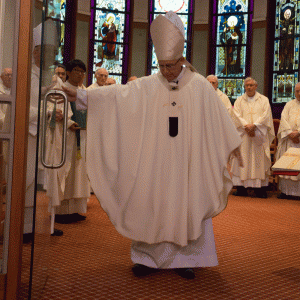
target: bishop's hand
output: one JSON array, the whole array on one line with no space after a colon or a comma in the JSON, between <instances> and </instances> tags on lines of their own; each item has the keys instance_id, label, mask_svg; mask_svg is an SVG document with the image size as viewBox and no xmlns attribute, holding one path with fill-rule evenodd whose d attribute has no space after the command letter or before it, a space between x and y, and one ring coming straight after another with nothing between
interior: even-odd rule
<instances>
[{"instance_id":1,"label":"bishop's hand","mask_svg":"<svg viewBox=\"0 0 300 300\"><path fill-rule=\"evenodd\" d=\"M68 99L66 99L70 102L75 102L77 97L77 93L76 90L73 90L65 86L62 86L63 91L66 93Z\"/></svg>"}]
</instances>

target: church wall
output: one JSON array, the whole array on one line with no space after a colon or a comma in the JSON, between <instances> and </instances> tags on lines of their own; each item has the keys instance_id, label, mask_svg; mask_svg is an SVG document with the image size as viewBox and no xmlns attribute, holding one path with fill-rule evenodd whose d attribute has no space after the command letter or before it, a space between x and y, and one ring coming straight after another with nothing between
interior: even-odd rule
<instances>
[{"instance_id":1,"label":"church wall","mask_svg":"<svg viewBox=\"0 0 300 300\"><path fill-rule=\"evenodd\" d=\"M254 28L253 31L252 44L251 75L258 83L258 87L257 91L262 94L264 94L264 86L265 64L265 56L266 34L266 28Z\"/></svg>"},{"instance_id":2,"label":"church wall","mask_svg":"<svg viewBox=\"0 0 300 300\"><path fill-rule=\"evenodd\" d=\"M192 64L201 75L206 76L207 60L208 42L208 32L209 31L205 30L194 31L193 55L192 60Z\"/></svg>"},{"instance_id":3,"label":"church wall","mask_svg":"<svg viewBox=\"0 0 300 300\"><path fill-rule=\"evenodd\" d=\"M145 28L139 28L135 27L132 31L133 37L131 50L132 48L132 58L131 71L130 75L133 76L141 77L145 76L146 72L147 50L147 29Z\"/></svg>"},{"instance_id":4,"label":"church wall","mask_svg":"<svg viewBox=\"0 0 300 300\"><path fill-rule=\"evenodd\" d=\"M76 50L75 54L76 58L82 60L86 65L87 67L88 61L88 53L89 33L89 22L86 22L77 20L76 35L77 35L76 44ZM86 75L85 81L87 81L87 77ZM85 86L88 83L84 82Z\"/></svg>"}]
</instances>

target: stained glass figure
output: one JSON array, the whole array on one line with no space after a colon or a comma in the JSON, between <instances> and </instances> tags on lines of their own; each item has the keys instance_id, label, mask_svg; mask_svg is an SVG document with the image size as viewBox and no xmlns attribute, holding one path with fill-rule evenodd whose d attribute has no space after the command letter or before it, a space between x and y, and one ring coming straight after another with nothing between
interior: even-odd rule
<instances>
[{"instance_id":1,"label":"stained glass figure","mask_svg":"<svg viewBox=\"0 0 300 300\"><path fill-rule=\"evenodd\" d=\"M273 73L272 103L285 103L291 100L294 96L294 85L298 82L299 68L299 42L300 30L299 26L300 18L300 1L286 0L279 1L276 1L275 22L274 52Z\"/></svg>"},{"instance_id":2,"label":"stained glass figure","mask_svg":"<svg viewBox=\"0 0 300 300\"><path fill-rule=\"evenodd\" d=\"M150 14L150 23L160 14L164 14L169 11L176 12L181 19L184 25L185 33L185 38L186 40L183 55L189 62L191 58L191 38L193 10L194 0L150 0L150 6L149 10ZM147 74L153 74L158 72L158 64L157 59L153 45L149 45L148 56L148 67Z\"/></svg>"},{"instance_id":3,"label":"stained glass figure","mask_svg":"<svg viewBox=\"0 0 300 300\"><path fill-rule=\"evenodd\" d=\"M213 42L211 45L215 54L215 60L211 66L211 74L215 74L219 79L219 89L228 95L228 96L233 104L236 98L244 93L243 82L246 77L249 76L246 66L251 63L247 59L250 53L250 43L248 31L251 27L253 8L253 0L220 0L214 1L213 10L213 16L212 31L214 36L212 38Z\"/></svg>"},{"instance_id":4,"label":"stained glass figure","mask_svg":"<svg viewBox=\"0 0 300 300\"><path fill-rule=\"evenodd\" d=\"M104 68L109 72L110 76L116 79L117 83L126 82L128 55L129 17L130 0L125 1L123 0L97 0L92 2L92 18L91 22L93 33L92 43L93 45L93 62L89 69L89 84L95 81L94 74L97 68Z\"/></svg>"},{"instance_id":5,"label":"stained glass figure","mask_svg":"<svg viewBox=\"0 0 300 300\"><path fill-rule=\"evenodd\" d=\"M47 0L46 13L46 18L52 18L56 25L57 29L57 36L59 37L57 54L55 59L56 63L63 63L64 46L65 36L65 26L66 4L66 0L49 0L48 2Z\"/></svg>"}]
</instances>

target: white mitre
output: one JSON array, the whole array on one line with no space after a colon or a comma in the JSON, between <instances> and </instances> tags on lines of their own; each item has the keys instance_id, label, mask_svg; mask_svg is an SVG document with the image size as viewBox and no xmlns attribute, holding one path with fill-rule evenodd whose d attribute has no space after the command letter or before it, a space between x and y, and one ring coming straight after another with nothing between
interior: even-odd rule
<instances>
[{"instance_id":1,"label":"white mitre","mask_svg":"<svg viewBox=\"0 0 300 300\"><path fill-rule=\"evenodd\" d=\"M168 11L165 15L160 15L153 20L150 27L150 31L156 54L158 60L176 60L182 57L183 51L184 51L185 35L184 25L178 15L172 11ZM193 71L197 72L193 66L189 62L185 60L183 64L190 68Z\"/></svg>"},{"instance_id":2,"label":"white mitre","mask_svg":"<svg viewBox=\"0 0 300 300\"><path fill-rule=\"evenodd\" d=\"M53 20L49 19L48 20L44 22L44 31L43 35L44 39L43 44L46 45L52 45L57 47L58 45L57 34L57 30ZM41 22L38 26L33 29L33 48L36 46L41 45L42 41L42 28L43 24Z\"/></svg>"}]
</instances>

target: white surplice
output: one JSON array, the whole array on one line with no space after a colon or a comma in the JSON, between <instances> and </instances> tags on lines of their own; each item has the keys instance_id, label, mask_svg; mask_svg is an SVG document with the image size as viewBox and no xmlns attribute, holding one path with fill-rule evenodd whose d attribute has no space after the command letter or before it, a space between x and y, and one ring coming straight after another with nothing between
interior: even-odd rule
<instances>
[{"instance_id":1,"label":"white surplice","mask_svg":"<svg viewBox=\"0 0 300 300\"><path fill-rule=\"evenodd\" d=\"M300 143L296 144L292 142L293 141L287 137L291 132L296 130L300 132L300 103L296 98L286 103L281 115L280 125L278 131L277 138L278 136L278 146L276 154L277 161L290 147L300 148ZM296 176L279 176L279 190L283 193L287 195L300 196L300 175Z\"/></svg>"},{"instance_id":2,"label":"white surplice","mask_svg":"<svg viewBox=\"0 0 300 300\"><path fill-rule=\"evenodd\" d=\"M92 84L87 88L87 90L96 89L100 87L102 87L96 82Z\"/></svg>"},{"instance_id":3,"label":"white surplice","mask_svg":"<svg viewBox=\"0 0 300 300\"><path fill-rule=\"evenodd\" d=\"M274 131L271 109L268 98L257 92L250 100L246 94L241 96L235 101L234 108L234 122L242 138L241 153L244 164L243 168L240 167L236 158L232 157L231 163L231 168L233 184L237 186L252 187L257 187L267 186L269 182L270 169L271 165L270 146L275 136ZM249 137L244 128L247 124L256 124L255 137Z\"/></svg>"},{"instance_id":4,"label":"white surplice","mask_svg":"<svg viewBox=\"0 0 300 300\"><path fill-rule=\"evenodd\" d=\"M224 93L219 89L216 90L218 96L219 96L226 108L229 114L231 115L232 108L233 108L231 103L227 95Z\"/></svg>"},{"instance_id":5,"label":"white surplice","mask_svg":"<svg viewBox=\"0 0 300 300\"><path fill-rule=\"evenodd\" d=\"M132 249L132 261L136 262L144 256L145 246L150 254L171 251L165 261L142 263L156 267L173 268L176 263L172 264L170 260L185 258L182 267L208 265L206 257L212 260L211 266L217 264L211 219L226 207L228 194L233 186L226 168L229 154L240 145L241 140L224 106L209 83L203 76L186 69L177 87L173 88L160 73L151 76L140 78L125 85L116 85L88 91L88 120L87 161L88 173L94 192L116 228L121 234L133 240ZM169 134L169 117L178 117L178 135L172 138ZM194 263L188 264L197 249L206 248L211 250L211 254L206 253L198 257ZM85 93L78 91L77 108L84 108ZM209 233L210 239L206 238L205 232ZM201 264L201 259L207 262Z\"/></svg>"},{"instance_id":6,"label":"white surplice","mask_svg":"<svg viewBox=\"0 0 300 300\"><path fill-rule=\"evenodd\" d=\"M77 152L77 145L75 133L70 134L74 140L72 149L70 152L70 158L71 162L69 170L68 175L65 180L65 187L63 197L64 200L61 201L59 206L56 206L56 214L65 214L82 213L86 213L87 207L87 198L90 197L90 184L87 176L86 167L86 156L85 152L86 148L86 130L80 130L80 147L81 157L82 158L78 159ZM78 87L74 86L67 81L64 85L74 90L78 90ZM80 89L85 89L85 87L81 85Z\"/></svg>"}]
</instances>

